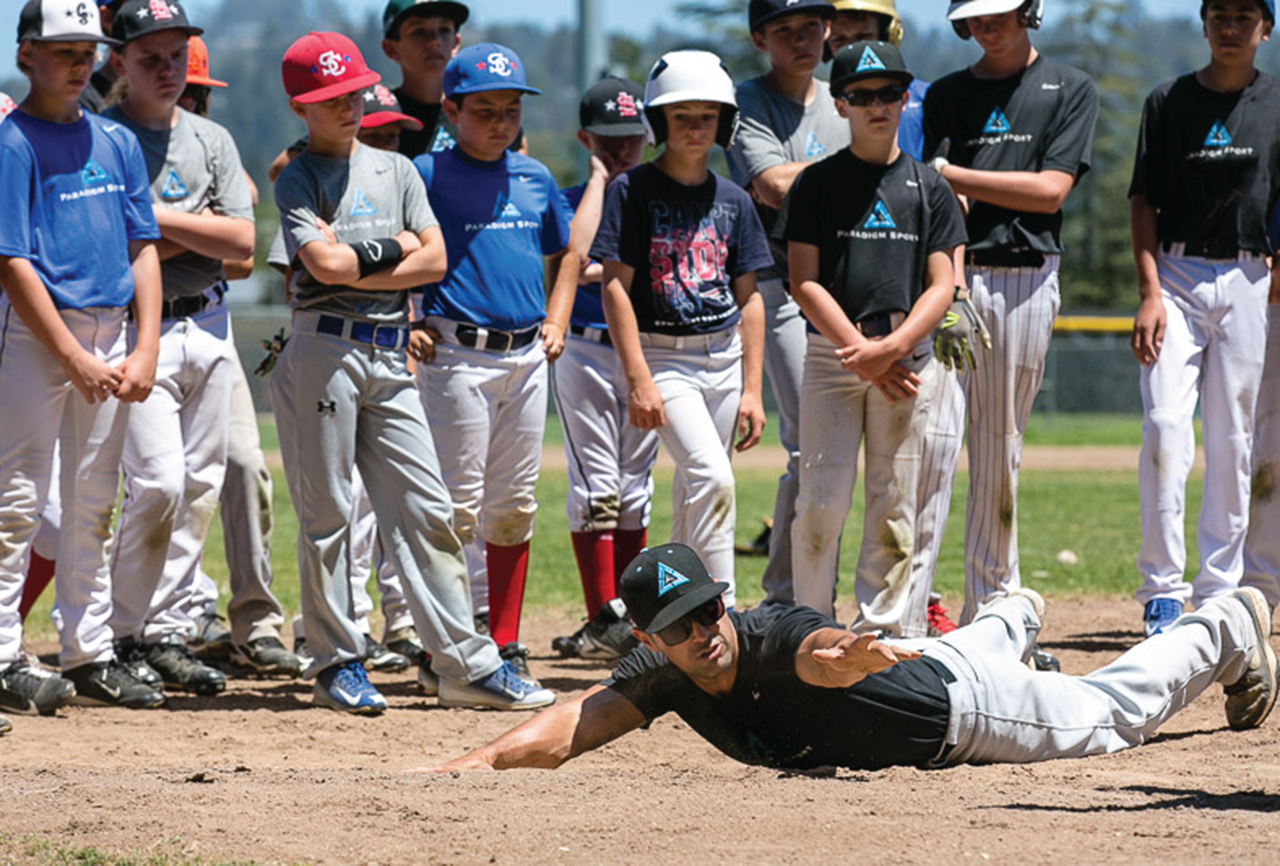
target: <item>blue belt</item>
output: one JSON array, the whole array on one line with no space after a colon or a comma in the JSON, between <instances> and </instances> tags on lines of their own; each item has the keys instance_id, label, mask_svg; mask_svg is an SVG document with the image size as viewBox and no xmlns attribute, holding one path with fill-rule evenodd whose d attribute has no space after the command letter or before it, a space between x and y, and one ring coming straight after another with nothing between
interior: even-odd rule
<instances>
[{"instance_id":1,"label":"blue belt","mask_svg":"<svg viewBox=\"0 0 1280 866\"><path fill-rule=\"evenodd\" d=\"M395 350L407 345L409 330L404 324L385 324L359 320L352 320L333 315L319 314L316 324L316 333L333 336L381 348Z\"/></svg>"}]
</instances>

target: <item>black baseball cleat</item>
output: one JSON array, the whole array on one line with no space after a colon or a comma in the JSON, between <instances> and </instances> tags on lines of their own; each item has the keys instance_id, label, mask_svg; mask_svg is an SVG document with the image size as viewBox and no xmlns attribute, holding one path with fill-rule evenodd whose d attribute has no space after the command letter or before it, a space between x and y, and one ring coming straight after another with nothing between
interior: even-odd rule
<instances>
[{"instance_id":1,"label":"black baseball cleat","mask_svg":"<svg viewBox=\"0 0 1280 866\"><path fill-rule=\"evenodd\" d=\"M769 556L773 521L771 517L762 518L763 528L753 541L748 544L741 543L735 544L735 552L740 555L764 557Z\"/></svg>"},{"instance_id":2,"label":"black baseball cleat","mask_svg":"<svg viewBox=\"0 0 1280 866\"><path fill-rule=\"evenodd\" d=\"M389 651L407 657L413 664L422 665L429 657L422 642L413 626L407 626L387 632L384 636L384 644Z\"/></svg>"},{"instance_id":3,"label":"black baseball cleat","mask_svg":"<svg viewBox=\"0 0 1280 866\"><path fill-rule=\"evenodd\" d=\"M95 706L117 706L134 709L149 709L161 707L165 702L164 694L140 682L114 659L107 662L90 663L63 672L63 677L74 684L76 692L73 703L78 705Z\"/></svg>"},{"instance_id":4,"label":"black baseball cleat","mask_svg":"<svg viewBox=\"0 0 1280 866\"><path fill-rule=\"evenodd\" d=\"M530 673L528 665L529 649L519 641L512 641L499 648L500 657L511 665L519 676L539 690L542 686Z\"/></svg>"},{"instance_id":5,"label":"black baseball cleat","mask_svg":"<svg viewBox=\"0 0 1280 866\"><path fill-rule=\"evenodd\" d=\"M300 675L302 670L302 663L298 656L287 650L278 638L269 636L250 640L244 646L235 645L232 652L232 661L240 665L250 668L257 674L264 676L279 676L296 677Z\"/></svg>"},{"instance_id":6,"label":"black baseball cleat","mask_svg":"<svg viewBox=\"0 0 1280 866\"><path fill-rule=\"evenodd\" d=\"M193 618L193 636L187 641L195 657L202 660L220 662L229 660L232 653L232 635L224 624L225 618L217 613L216 605L210 605Z\"/></svg>"},{"instance_id":7,"label":"black baseball cleat","mask_svg":"<svg viewBox=\"0 0 1280 866\"><path fill-rule=\"evenodd\" d=\"M222 692L226 686L224 673L197 660L180 636L173 635L147 647L147 663L161 676L165 689L178 689L191 692L200 696L211 696Z\"/></svg>"},{"instance_id":8,"label":"black baseball cleat","mask_svg":"<svg viewBox=\"0 0 1280 866\"><path fill-rule=\"evenodd\" d=\"M552 640L551 649L561 657L566 659L579 658L586 626L585 624L571 635L557 637Z\"/></svg>"},{"instance_id":9,"label":"black baseball cleat","mask_svg":"<svg viewBox=\"0 0 1280 866\"><path fill-rule=\"evenodd\" d=\"M19 714L53 716L60 707L69 704L76 693L75 686L71 682L55 673L21 663L12 665L0 672L0 710Z\"/></svg>"},{"instance_id":10,"label":"black baseball cleat","mask_svg":"<svg viewBox=\"0 0 1280 866\"><path fill-rule=\"evenodd\" d=\"M1038 646L1034 646L1031 651L1029 659L1030 666L1035 670L1039 672L1061 672L1061 664L1057 658L1045 650Z\"/></svg>"},{"instance_id":11,"label":"black baseball cleat","mask_svg":"<svg viewBox=\"0 0 1280 866\"><path fill-rule=\"evenodd\" d=\"M160 688L162 684L162 678L147 662L148 649L131 637L125 637L115 641L114 648L117 661L138 681L154 688Z\"/></svg>"},{"instance_id":12,"label":"black baseball cleat","mask_svg":"<svg viewBox=\"0 0 1280 866\"><path fill-rule=\"evenodd\" d=\"M587 660L614 661L627 654L639 644L628 621L626 607L620 598L615 598L606 603L584 627L579 652L579 657Z\"/></svg>"},{"instance_id":13,"label":"black baseball cleat","mask_svg":"<svg viewBox=\"0 0 1280 866\"><path fill-rule=\"evenodd\" d=\"M366 670L387 673L397 673L405 670L412 664L407 657L374 640L370 635L365 634L366 654L362 664Z\"/></svg>"}]
</instances>

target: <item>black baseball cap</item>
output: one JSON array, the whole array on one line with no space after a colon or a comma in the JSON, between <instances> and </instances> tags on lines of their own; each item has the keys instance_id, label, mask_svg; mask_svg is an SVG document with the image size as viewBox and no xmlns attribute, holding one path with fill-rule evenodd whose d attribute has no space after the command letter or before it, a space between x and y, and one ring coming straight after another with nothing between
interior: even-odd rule
<instances>
[{"instance_id":1,"label":"black baseball cap","mask_svg":"<svg viewBox=\"0 0 1280 866\"><path fill-rule=\"evenodd\" d=\"M619 594L635 627L647 633L656 633L691 613L704 604L716 598L731 587L728 583L714 581L696 553L687 546L677 542L646 549L626 567L619 581Z\"/></svg>"},{"instance_id":2,"label":"black baseball cap","mask_svg":"<svg viewBox=\"0 0 1280 866\"><path fill-rule=\"evenodd\" d=\"M749 7L749 29L755 33L765 24L776 19L799 13L817 13L826 18L834 17L835 10L829 0L751 0Z\"/></svg>"},{"instance_id":3,"label":"black baseball cap","mask_svg":"<svg viewBox=\"0 0 1280 866\"><path fill-rule=\"evenodd\" d=\"M453 20L456 28L460 28L469 19L469 8L463 3L452 0L390 0L384 10L383 15L384 37L390 39L404 20L412 15L433 16L438 15Z\"/></svg>"},{"instance_id":4,"label":"black baseball cap","mask_svg":"<svg viewBox=\"0 0 1280 866\"><path fill-rule=\"evenodd\" d=\"M579 112L580 128L589 133L605 137L620 137L646 135L642 119L643 111L643 87L633 81L616 77L607 77L598 82L586 91L580 103Z\"/></svg>"},{"instance_id":5,"label":"black baseball cap","mask_svg":"<svg viewBox=\"0 0 1280 866\"><path fill-rule=\"evenodd\" d=\"M899 49L890 43L879 41L860 41L844 47L836 55L833 61L830 78L830 89L833 94L839 94L845 86L863 79L876 78L891 78L909 85L914 79L913 74L908 71Z\"/></svg>"},{"instance_id":6,"label":"black baseball cap","mask_svg":"<svg viewBox=\"0 0 1280 866\"><path fill-rule=\"evenodd\" d=\"M76 42L85 41L117 46L118 41L103 35L98 9L74 0L29 0L21 10L17 30L17 41L58 42Z\"/></svg>"},{"instance_id":7,"label":"black baseball cap","mask_svg":"<svg viewBox=\"0 0 1280 866\"><path fill-rule=\"evenodd\" d=\"M114 38L125 44L152 33L168 30L180 30L188 36L200 36L204 30L190 24L185 12L177 0L127 0L118 11L112 27L112 34Z\"/></svg>"}]
</instances>

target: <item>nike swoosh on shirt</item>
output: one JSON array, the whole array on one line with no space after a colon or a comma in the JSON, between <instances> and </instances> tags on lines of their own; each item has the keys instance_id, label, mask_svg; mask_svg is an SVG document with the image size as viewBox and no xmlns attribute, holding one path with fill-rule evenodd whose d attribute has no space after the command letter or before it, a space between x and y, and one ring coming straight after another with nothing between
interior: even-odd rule
<instances>
[{"instance_id":1,"label":"nike swoosh on shirt","mask_svg":"<svg viewBox=\"0 0 1280 866\"><path fill-rule=\"evenodd\" d=\"M104 132L113 132L120 127L116 124L110 124L103 127Z\"/></svg>"}]
</instances>

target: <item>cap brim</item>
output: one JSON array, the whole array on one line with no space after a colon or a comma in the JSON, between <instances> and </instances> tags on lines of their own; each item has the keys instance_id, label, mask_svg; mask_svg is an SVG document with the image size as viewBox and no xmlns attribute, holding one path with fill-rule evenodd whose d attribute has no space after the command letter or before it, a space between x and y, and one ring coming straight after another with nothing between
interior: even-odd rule
<instances>
[{"instance_id":1,"label":"cap brim","mask_svg":"<svg viewBox=\"0 0 1280 866\"><path fill-rule=\"evenodd\" d=\"M857 82L874 78L885 78L899 81L905 85L909 85L916 79L912 73L903 71L877 70L868 70L868 71L848 76L830 83L830 90L833 96L838 95L844 87Z\"/></svg>"},{"instance_id":2,"label":"cap brim","mask_svg":"<svg viewBox=\"0 0 1280 866\"><path fill-rule=\"evenodd\" d=\"M462 27L469 18L469 7L461 3L441 2L428 5L424 4L411 6L400 13L384 26L384 38L390 38L390 34L406 19L416 15L427 17L434 15L449 18L455 22L456 27Z\"/></svg>"},{"instance_id":3,"label":"cap brim","mask_svg":"<svg viewBox=\"0 0 1280 866\"><path fill-rule=\"evenodd\" d=\"M646 135L646 131L642 123L612 124L599 124L583 127L584 131L602 137L610 138L617 137L629 137Z\"/></svg>"},{"instance_id":4,"label":"cap brim","mask_svg":"<svg viewBox=\"0 0 1280 866\"><path fill-rule=\"evenodd\" d=\"M681 598L662 609L642 630L651 634L658 632L689 614L706 603L716 598L731 588L727 582L715 582L709 584L705 584L686 593Z\"/></svg>"},{"instance_id":5,"label":"cap brim","mask_svg":"<svg viewBox=\"0 0 1280 866\"><path fill-rule=\"evenodd\" d=\"M40 42L89 42L105 44L111 47L120 47L123 43L119 40L103 35L85 33L81 34L63 34L51 37L33 36L25 36L18 40L20 44L25 41Z\"/></svg>"},{"instance_id":6,"label":"cap brim","mask_svg":"<svg viewBox=\"0 0 1280 866\"><path fill-rule=\"evenodd\" d=\"M502 90L514 90L536 95L542 95L542 90L526 85L520 85L503 82L496 82L491 84L485 84L445 94L446 98L450 98L460 95L464 96L475 93Z\"/></svg>"},{"instance_id":7,"label":"cap brim","mask_svg":"<svg viewBox=\"0 0 1280 866\"><path fill-rule=\"evenodd\" d=\"M128 40L123 40L123 44L127 44L140 38L164 31L175 30L183 32L189 37L194 36L201 36L205 31L201 28L185 24L178 24L174 24L157 26L148 28L145 32L138 33Z\"/></svg>"},{"instance_id":8,"label":"cap brim","mask_svg":"<svg viewBox=\"0 0 1280 866\"><path fill-rule=\"evenodd\" d=\"M213 87L224 88L229 87L227 83L207 77L188 75L186 82L188 85L192 84Z\"/></svg>"},{"instance_id":9,"label":"cap brim","mask_svg":"<svg viewBox=\"0 0 1280 866\"><path fill-rule=\"evenodd\" d=\"M366 113L361 123L361 129L374 128L394 123L408 124L410 129L415 129L420 131L424 129L424 124L416 119L401 113L389 111L377 111L370 113Z\"/></svg>"},{"instance_id":10,"label":"cap brim","mask_svg":"<svg viewBox=\"0 0 1280 866\"><path fill-rule=\"evenodd\" d=\"M1001 14L1015 10L1022 6L1025 0L969 0L969 2L954 3L947 16L949 21L955 21L977 16Z\"/></svg>"},{"instance_id":11,"label":"cap brim","mask_svg":"<svg viewBox=\"0 0 1280 866\"><path fill-rule=\"evenodd\" d=\"M375 72L369 71L363 75L335 84L299 95L292 95L291 98L302 104L310 104L324 101L369 87L381 81L381 75Z\"/></svg>"},{"instance_id":12,"label":"cap brim","mask_svg":"<svg viewBox=\"0 0 1280 866\"><path fill-rule=\"evenodd\" d=\"M827 19L833 18L837 10L831 5L820 6L815 4L803 7L783 9L772 13L757 20L754 24L750 25L753 31L758 30L766 24L788 16L804 14L816 14Z\"/></svg>"}]
</instances>

